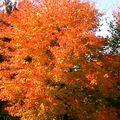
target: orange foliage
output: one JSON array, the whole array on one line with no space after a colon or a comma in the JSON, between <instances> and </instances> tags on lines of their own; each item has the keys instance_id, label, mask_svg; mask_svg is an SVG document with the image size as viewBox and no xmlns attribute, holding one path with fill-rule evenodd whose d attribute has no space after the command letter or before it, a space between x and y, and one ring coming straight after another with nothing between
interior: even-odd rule
<instances>
[{"instance_id":1,"label":"orange foliage","mask_svg":"<svg viewBox=\"0 0 120 120\"><path fill-rule=\"evenodd\" d=\"M87 87L93 89L96 84L102 80L108 80L109 76L103 67L107 62L103 63L104 59L96 53L100 46L104 45L104 42L102 38L98 38L94 35L96 30L99 26L99 17L102 15L95 9L94 5L87 2L81 2L78 0L47 0L41 2L37 1L32 3L26 1L20 4L19 8L9 15L3 14L1 12L0 16L5 23L1 21L0 22L2 25L0 28L0 47L2 48L0 51L1 58L4 57L4 58L0 63L0 99L3 101L8 101L8 105L7 109L11 115L16 116L21 116L21 119L24 120L45 119L47 115L47 120L51 120L60 114L63 115L67 112L71 111L66 109L66 102L70 104L74 109L76 108L78 117L81 110L79 108L81 105L79 96L76 100L71 92L73 90L70 86L77 83L77 89L81 89L81 87ZM101 62L97 61L95 62L90 62L85 55L93 54L94 59L100 58ZM74 66L80 67L75 70Z\"/></svg>"},{"instance_id":2,"label":"orange foliage","mask_svg":"<svg viewBox=\"0 0 120 120\"><path fill-rule=\"evenodd\" d=\"M116 109L111 107L106 107L108 108L102 108L98 113L98 120L119 120L117 117L117 112L116 114L117 110Z\"/></svg>"}]
</instances>

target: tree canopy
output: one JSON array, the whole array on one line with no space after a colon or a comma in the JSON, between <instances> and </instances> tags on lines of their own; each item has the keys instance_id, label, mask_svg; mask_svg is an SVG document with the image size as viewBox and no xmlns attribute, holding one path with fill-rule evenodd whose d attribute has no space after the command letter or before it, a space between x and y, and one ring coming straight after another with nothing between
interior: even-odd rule
<instances>
[{"instance_id":1,"label":"tree canopy","mask_svg":"<svg viewBox=\"0 0 120 120\"><path fill-rule=\"evenodd\" d=\"M6 14L0 13L0 79L0 101L8 101L5 108L9 113L11 115L21 117L21 120L56 120L60 119L67 120L89 120L87 119L108 120L119 119L115 113L119 113L119 110L113 106L109 106L108 104L102 102L112 100L115 102L113 98L115 97L119 98L119 92L115 93L118 89L113 90L116 83L119 83L119 56L104 55L99 52L106 43L104 38L95 36L95 32L99 27L100 18L102 14L98 12L94 5L87 2L82 2L78 0L46 0L42 1L37 0L33 1L25 1L20 3L18 10L14 10L10 15ZM108 109L112 109L109 114ZM104 118L100 118L102 114Z\"/></svg>"}]
</instances>

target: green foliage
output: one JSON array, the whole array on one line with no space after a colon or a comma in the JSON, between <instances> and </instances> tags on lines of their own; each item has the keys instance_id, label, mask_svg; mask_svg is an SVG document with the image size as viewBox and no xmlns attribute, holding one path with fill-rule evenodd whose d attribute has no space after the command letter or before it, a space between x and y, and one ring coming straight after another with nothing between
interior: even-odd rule
<instances>
[{"instance_id":1,"label":"green foliage","mask_svg":"<svg viewBox=\"0 0 120 120\"><path fill-rule=\"evenodd\" d=\"M111 53L114 54L120 54L120 25L116 25L114 20L113 22L112 20L112 23L111 21L109 27L110 25L110 29L111 37L109 41L109 45L112 49Z\"/></svg>"}]
</instances>

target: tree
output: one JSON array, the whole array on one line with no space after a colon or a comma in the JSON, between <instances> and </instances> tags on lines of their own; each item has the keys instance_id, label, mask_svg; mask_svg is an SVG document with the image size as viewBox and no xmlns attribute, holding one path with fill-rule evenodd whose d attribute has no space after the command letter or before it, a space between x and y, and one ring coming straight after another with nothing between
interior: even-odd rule
<instances>
[{"instance_id":1,"label":"tree","mask_svg":"<svg viewBox=\"0 0 120 120\"><path fill-rule=\"evenodd\" d=\"M0 9L1 7L3 11L8 14L11 14L12 11L16 9L17 9L19 0L15 0L14 3L10 0L6 0L2 1L2 2L0 6Z\"/></svg>"},{"instance_id":2,"label":"tree","mask_svg":"<svg viewBox=\"0 0 120 120\"><path fill-rule=\"evenodd\" d=\"M118 12L114 13L114 18L115 20L110 22L110 29L111 37L109 41L109 45L112 49L111 53L114 54L120 54L120 13L118 8Z\"/></svg>"},{"instance_id":3,"label":"tree","mask_svg":"<svg viewBox=\"0 0 120 120\"><path fill-rule=\"evenodd\" d=\"M111 75L111 69L110 71L105 67L108 59L112 62L113 58L108 56L105 57L97 52L105 44L103 38L99 38L95 36L95 32L99 26L99 22L101 14L95 9L94 4L90 4L89 2L82 2L78 0L51 0L39 1L37 0L32 3L28 1L21 3L18 11L14 11L9 15L1 13L0 16L1 17L0 38L1 39L0 44L1 49L0 52L0 101L7 101L6 109L10 115L15 116L21 117L21 120L50 120L54 119L73 120L97 119L96 108L93 101L95 97L86 97L87 91L92 91L96 90L96 85L103 93L106 90L105 94L108 95L108 92L112 85L111 83L108 88L108 90L104 89L108 82L107 82ZM90 54L92 58L90 62L89 58ZM95 100L97 101L97 97Z\"/></svg>"},{"instance_id":4,"label":"tree","mask_svg":"<svg viewBox=\"0 0 120 120\"><path fill-rule=\"evenodd\" d=\"M120 55L119 57L120 49L120 13L118 9L118 12L117 12L113 14L115 19L114 21L110 22L110 30L111 36L108 40L108 48L111 48L111 52L110 50L109 53L104 55L104 59L102 63L107 74L103 76L109 79L99 81L98 86L99 84L99 90L103 93L102 100L103 102L103 97L105 102L104 107L100 108L102 110L99 110L98 115L98 120L113 120L111 119L119 120L120 118L120 78L119 80L120 74L120 68L118 67L120 63ZM98 77L101 79L103 78Z\"/></svg>"}]
</instances>

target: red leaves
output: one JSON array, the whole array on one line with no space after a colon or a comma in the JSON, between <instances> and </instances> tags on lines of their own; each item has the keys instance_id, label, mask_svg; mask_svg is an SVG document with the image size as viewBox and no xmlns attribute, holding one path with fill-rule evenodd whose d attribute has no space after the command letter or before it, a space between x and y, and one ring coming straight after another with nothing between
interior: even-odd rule
<instances>
[{"instance_id":1,"label":"red leaves","mask_svg":"<svg viewBox=\"0 0 120 120\"><path fill-rule=\"evenodd\" d=\"M112 119L116 120L119 120L119 118L118 118L116 113L117 111L117 109L111 107L107 107L102 109L98 112L98 119L96 120L114 120Z\"/></svg>"}]
</instances>

